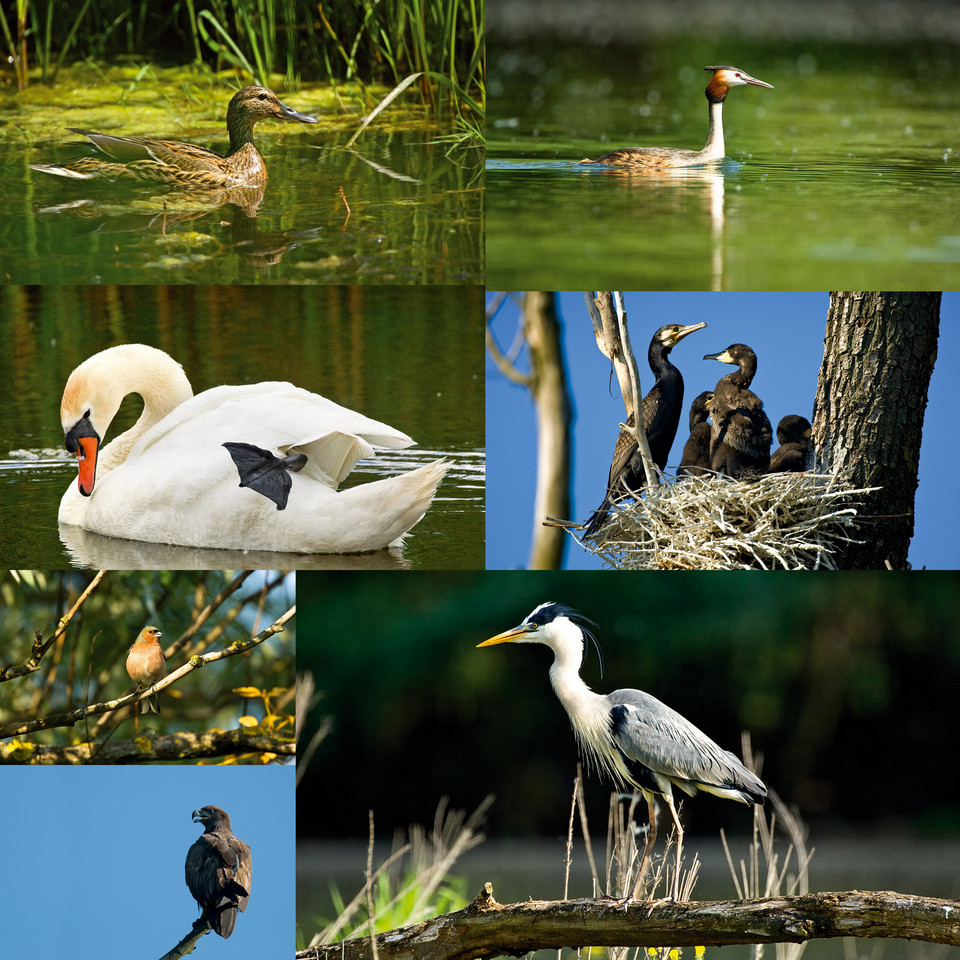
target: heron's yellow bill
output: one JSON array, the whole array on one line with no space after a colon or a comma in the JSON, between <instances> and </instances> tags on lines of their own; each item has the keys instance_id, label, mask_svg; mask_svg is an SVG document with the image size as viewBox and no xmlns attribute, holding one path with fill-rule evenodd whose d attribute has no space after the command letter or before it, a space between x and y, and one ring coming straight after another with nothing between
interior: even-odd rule
<instances>
[{"instance_id":1,"label":"heron's yellow bill","mask_svg":"<svg viewBox=\"0 0 960 960\"><path fill-rule=\"evenodd\" d=\"M526 626L519 626L497 635L484 641L477 645L478 648L510 641L514 640L523 636L530 631Z\"/></svg>"}]
</instances>

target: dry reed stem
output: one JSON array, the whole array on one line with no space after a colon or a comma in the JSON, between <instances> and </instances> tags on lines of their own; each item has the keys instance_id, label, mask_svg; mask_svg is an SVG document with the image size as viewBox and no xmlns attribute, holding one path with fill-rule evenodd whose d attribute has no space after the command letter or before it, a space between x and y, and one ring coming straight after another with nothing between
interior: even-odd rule
<instances>
[{"instance_id":1,"label":"dry reed stem","mask_svg":"<svg viewBox=\"0 0 960 960\"><path fill-rule=\"evenodd\" d=\"M837 569L832 556L841 543L855 542L859 497L880 488L853 488L841 477L810 473L779 473L748 480L733 480L717 476L694 476L660 486L629 506L612 506L610 518L596 537L581 545L616 569Z\"/></svg>"}]
</instances>

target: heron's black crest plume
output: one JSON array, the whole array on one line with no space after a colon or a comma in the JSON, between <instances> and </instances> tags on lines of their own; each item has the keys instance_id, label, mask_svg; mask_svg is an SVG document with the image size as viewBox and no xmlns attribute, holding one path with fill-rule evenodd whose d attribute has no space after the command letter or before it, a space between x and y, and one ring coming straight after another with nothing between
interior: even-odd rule
<instances>
[{"instance_id":1,"label":"heron's black crest plume","mask_svg":"<svg viewBox=\"0 0 960 960\"><path fill-rule=\"evenodd\" d=\"M602 650L594 634L587 628L586 624L596 627L596 623L575 609L565 604L550 601L541 604L527 617L525 622L541 625L545 625L562 616L566 617L577 625L583 633L592 643L597 653L600 670L600 677L603 678L603 667ZM590 648L585 644L585 654Z\"/></svg>"}]
</instances>

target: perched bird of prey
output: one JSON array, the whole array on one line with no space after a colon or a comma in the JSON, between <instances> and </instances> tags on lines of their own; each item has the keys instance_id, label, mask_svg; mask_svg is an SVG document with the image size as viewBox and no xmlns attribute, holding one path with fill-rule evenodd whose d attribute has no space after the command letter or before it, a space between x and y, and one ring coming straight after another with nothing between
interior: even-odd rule
<instances>
[{"instance_id":1,"label":"perched bird of prey","mask_svg":"<svg viewBox=\"0 0 960 960\"><path fill-rule=\"evenodd\" d=\"M138 690L149 686L163 678L166 671L165 658L159 640L164 634L154 626L147 626L141 632L130 649L126 661L126 670L131 679L138 683ZM155 694L140 700L140 709L142 713L152 712L159 713L157 698Z\"/></svg>"},{"instance_id":2,"label":"perched bird of prey","mask_svg":"<svg viewBox=\"0 0 960 960\"><path fill-rule=\"evenodd\" d=\"M203 912L202 916L212 930L224 938L229 938L235 927L237 911L245 911L249 897L252 880L252 862L250 847L233 834L229 815L220 807L209 805L193 811L192 821L204 823L204 832L188 851L185 864L185 877L187 886Z\"/></svg>"}]
</instances>

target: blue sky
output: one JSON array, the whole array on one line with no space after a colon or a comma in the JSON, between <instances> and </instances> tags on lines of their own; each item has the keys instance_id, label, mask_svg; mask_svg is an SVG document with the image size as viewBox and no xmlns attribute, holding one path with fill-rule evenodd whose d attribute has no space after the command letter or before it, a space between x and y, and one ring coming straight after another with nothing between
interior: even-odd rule
<instances>
[{"instance_id":1,"label":"blue sky","mask_svg":"<svg viewBox=\"0 0 960 960\"><path fill-rule=\"evenodd\" d=\"M829 297L828 293L627 293L625 297L633 346L640 365L641 389L645 394L654 381L646 362L646 350L653 332L667 322L707 322L708 327L689 336L674 349L670 356L685 378L685 409L668 465L678 464L686 437L689 403L701 391L711 389L731 367L701 358L739 341L751 345L758 354L758 370L754 385L774 426L788 412L811 416L821 362ZM527 565L531 535L535 465L535 427L533 406L527 391L508 382L486 358L487 487L487 568L505 569ZM566 355L574 406L573 441L573 520L584 521L603 500L611 458L624 408L609 363L596 347L582 292L559 294ZM952 501L956 486L951 474L952 460L943 458L942 449L953 449L954 376L960 359L960 294L943 295L938 358L930 386L917 493L915 534L909 557L915 568L958 568L958 521L955 509L943 510L941 505ZM502 349L510 348L517 326L517 310L508 304L493 325ZM600 561L570 542L565 565L567 569L600 569Z\"/></svg>"},{"instance_id":2,"label":"blue sky","mask_svg":"<svg viewBox=\"0 0 960 960\"><path fill-rule=\"evenodd\" d=\"M0 768L0 804L4 809L4 867L0 895L6 919L2 955L13 960L62 955L76 960L162 956L189 932L200 912L184 881L186 851L203 830L191 820L192 810L213 803L230 813L233 832L251 846L254 870L250 901L229 941L209 932L200 940L195 955L205 957L280 957L293 955L295 930L293 765L268 767L200 766Z\"/></svg>"}]
</instances>

